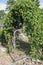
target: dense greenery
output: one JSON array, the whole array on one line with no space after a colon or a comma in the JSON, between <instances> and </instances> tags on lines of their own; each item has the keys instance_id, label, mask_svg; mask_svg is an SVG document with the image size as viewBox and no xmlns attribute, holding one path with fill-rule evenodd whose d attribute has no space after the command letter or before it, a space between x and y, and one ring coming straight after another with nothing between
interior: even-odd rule
<instances>
[{"instance_id":1,"label":"dense greenery","mask_svg":"<svg viewBox=\"0 0 43 65\"><path fill-rule=\"evenodd\" d=\"M5 9L9 10L10 10L10 9L14 4L14 0L7 0L7 8Z\"/></svg>"},{"instance_id":2,"label":"dense greenery","mask_svg":"<svg viewBox=\"0 0 43 65\"><path fill-rule=\"evenodd\" d=\"M0 23L1 23L5 15L5 14L4 10L0 10Z\"/></svg>"},{"instance_id":3,"label":"dense greenery","mask_svg":"<svg viewBox=\"0 0 43 65\"><path fill-rule=\"evenodd\" d=\"M39 5L39 0L32 0L35 4L38 8L40 4Z\"/></svg>"},{"instance_id":4,"label":"dense greenery","mask_svg":"<svg viewBox=\"0 0 43 65\"><path fill-rule=\"evenodd\" d=\"M28 44L30 44L30 52L29 52L31 56L36 57L34 58L39 58L39 60L41 56L40 51L41 48L43 51L43 9L41 9L38 7L36 7L40 5L38 3L36 6L35 2L34 2L31 0L17 0L13 2L13 7L12 5L11 7L12 4L10 4L9 11L9 12L4 19L4 28L3 33L5 34L2 35L2 39L4 39L5 42L3 43L9 44L9 42L7 41L12 40L13 32L15 29L19 29L19 23L21 23L25 26L22 27L25 27L24 31L27 35L29 40ZM8 0L8 5L10 3L13 1L11 0L11 2L9 1ZM38 0L36 0L36 1L37 1ZM3 37L4 37L5 38L3 38ZM28 50L29 50L29 49L28 48Z\"/></svg>"},{"instance_id":5,"label":"dense greenery","mask_svg":"<svg viewBox=\"0 0 43 65\"><path fill-rule=\"evenodd\" d=\"M1 39L3 27L3 20L5 15L5 11L4 10L0 10L0 42L2 38Z\"/></svg>"}]
</instances>

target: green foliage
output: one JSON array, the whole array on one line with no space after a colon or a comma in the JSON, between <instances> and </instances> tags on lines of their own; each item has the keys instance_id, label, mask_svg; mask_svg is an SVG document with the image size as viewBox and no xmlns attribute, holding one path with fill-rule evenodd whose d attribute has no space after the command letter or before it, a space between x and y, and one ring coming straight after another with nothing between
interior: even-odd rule
<instances>
[{"instance_id":1,"label":"green foliage","mask_svg":"<svg viewBox=\"0 0 43 65\"><path fill-rule=\"evenodd\" d=\"M0 42L2 40L2 36L3 26L3 21L5 14L4 10L0 10Z\"/></svg>"},{"instance_id":2,"label":"green foliage","mask_svg":"<svg viewBox=\"0 0 43 65\"><path fill-rule=\"evenodd\" d=\"M39 5L39 0L32 0L35 4L38 8L40 4Z\"/></svg>"},{"instance_id":3,"label":"green foliage","mask_svg":"<svg viewBox=\"0 0 43 65\"><path fill-rule=\"evenodd\" d=\"M0 10L0 21L1 23L3 19L5 15L5 14L4 10Z\"/></svg>"},{"instance_id":4,"label":"green foliage","mask_svg":"<svg viewBox=\"0 0 43 65\"><path fill-rule=\"evenodd\" d=\"M24 0L20 1L16 1L15 4L11 9L12 14L14 14L13 17L15 21L15 22L21 21L21 18L19 17L22 17L22 22L25 23L25 33L26 31L27 35L30 35L31 39L30 37L31 41L30 39L30 44L33 44L31 45L31 51L34 57L34 55L38 58L40 58L38 56L40 56L40 51L39 53L40 47L40 46L38 45L43 44L43 36L42 38L43 34L43 32L42 34L43 30L41 29L42 27L42 20L43 20L41 16L42 16L41 11L35 4L34 2L28 0L26 1L27 0ZM36 53L33 53L35 51L34 48L35 46L35 48L37 52L37 56L36 54ZM33 46L34 44L34 47L32 47ZM17 24L18 23L16 23L16 24ZM31 43L31 42L32 42L33 43ZM33 49L33 50L32 51L32 49ZM37 50L37 49L38 49L39 50Z\"/></svg>"},{"instance_id":5,"label":"green foliage","mask_svg":"<svg viewBox=\"0 0 43 65\"><path fill-rule=\"evenodd\" d=\"M11 8L14 4L14 0L7 0L7 8L5 9L10 10Z\"/></svg>"},{"instance_id":6,"label":"green foliage","mask_svg":"<svg viewBox=\"0 0 43 65\"><path fill-rule=\"evenodd\" d=\"M0 10L0 18L3 18L5 14L4 10Z\"/></svg>"},{"instance_id":7,"label":"green foliage","mask_svg":"<svg viewBox=\"0 0 43 65\"><path fill-rule=\"evenodd\" d=\"M1 40L2 30L0 28L0 42Z\"/></svg>"},{"instance_id":8,"label":"green foliage","mask_svg":"<svg viewBox=\"0 0 43 65\"><path fill-rule=\"evenodd\" d=\"M4 35L4 37L2 34L2 38L3 36L7 44L9 44L8 40L11 40L13 35L13 31L16 29L19 29L19 23L20 23L24 24L25 30L26 35L27 34L29 38L29 42L31 44L30 51L31 49L30 54L30 55L36 57L34 58L39 58L40 56L40 45L43 45L43 10L41 10L41 9L37 7L38 5L36 7L36 5L33 1L29 0L16 0L14 3L13 7L12 5L9 12L4 20L4 33L3 31ZM29 37L29 36L30 36L31 37Z\"/></svg>"},{"instance_id":9,"label":"green foliage","mask_svg":"<svg viewBox=\"0 0 43 65\"><path fill-rule=\"evenodd\" d=\"M43 21L42 17L43 17L43 14L42 11L39 9L37 10L37 12L34 13L32 20L30 21L30 25L28 21L28 24L26 24L26 31L28 35L30 35L31 38L30 38L31 40L30 40L30 44L32 42L32 45L31 45L31 52L32 52L33 57L35 55L37 58L40 58L40 52L39 51L40 51L40 45L43 45L43 27L42 26L43 25L43 22L42 21ZM34 48L36 49L37 52L35 52ZM34 45L34 47L33 46ZM42 13L42 14L41 13ZM42 48L43 49L43 48ZM33 49L33 50L32 49ZM35 53L34 53L35 52ZM37 54L38 53L38 54Z\"/></svg>"},{"instance_id":10,"label":"green foliage","mask_svg":"<svg viewBox=\"0 0 43 65\"><path fill-rule=\"evenodd\" d=\"M35 0L36 6L37 6L41 5L39 4L39 0Z\"/></svg>"}]
</instances>

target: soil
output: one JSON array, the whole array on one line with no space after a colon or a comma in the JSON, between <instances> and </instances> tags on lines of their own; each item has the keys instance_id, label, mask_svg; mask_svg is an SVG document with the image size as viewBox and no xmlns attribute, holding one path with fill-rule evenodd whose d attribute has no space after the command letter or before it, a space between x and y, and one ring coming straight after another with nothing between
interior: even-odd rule
<instances>
[{"instance_id":1,"label":"soil","mask_svg":"<svg viewBox=\"0 0 43 65\"><path fill-rule=\"evenodd\" d=\"M0 46L0 65L9 65L12 61L11 57L10 57L5 51L1 50L5 48L2 46Z\"/></svg>"},{"instance_id":2,"label":"soil","mask_svg":"<svg viewBox=\"0 0 43 65\"><path fill-rule=\"evenodd\" d=\"M4 48L4 47L0 45L0 65L8 65L12 63L14 60L15 59L16 60L15 64L11 64L13 65L43 65L43 62L39 62L33 61L33 58L32 60L28 58L22 58L24 53L22 51L18 50L16 51L15 56L14 58L14 54L10 54L6 53L6 48ZM18 58L19 60L17 60ZM3 51L3 49L4 49L4 50ZM24 56L25 56L25 55L24 54ZM21 58L22 59L20 59L20 58Z\"/></svg>"}]
</instances>

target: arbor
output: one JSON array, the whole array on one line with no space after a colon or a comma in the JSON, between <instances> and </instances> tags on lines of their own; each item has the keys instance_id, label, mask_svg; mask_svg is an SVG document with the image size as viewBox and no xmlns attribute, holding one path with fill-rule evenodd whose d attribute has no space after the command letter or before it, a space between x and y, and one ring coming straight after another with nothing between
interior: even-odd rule
<instances>
[{"instance_id":1,"label":"arbor","mask_svg":"<svg viewBox=\"0 0 43 65\"><path fill-rule=\"evenodd\" d=\"M40 9L35 5L35 3L30 0L16 0L14 5L10 8L10 10L5 19L4 22L5 28L4 26L4 31L7 37L5 38L9 40L9 38L12 38L9 36L12 36L13 32L14 29L18 29L19 27L19 23L20 23L24 24L25 28L25 32L27 35L29 39L29 43L31 47L30 50L30 55L35 56L33 57L39 58L40 54L40 44L43 44L43 36L42 38L43 34L43 28L42 27L43 23L42 25L43 17L43 16Z\"/></svg>"}]
</instances>

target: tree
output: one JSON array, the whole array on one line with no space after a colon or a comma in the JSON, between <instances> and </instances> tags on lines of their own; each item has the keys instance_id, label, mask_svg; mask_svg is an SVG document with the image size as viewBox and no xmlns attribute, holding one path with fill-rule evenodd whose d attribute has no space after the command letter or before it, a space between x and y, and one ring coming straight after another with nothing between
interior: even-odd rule
<instances>
[{"instance_id":1,"label":"tree","mask_svg":"<svg viewBox=\"0 0 43 65\"><path fill-rule=\"evenodd\" d=\"M35 5L35 3L30 0L19 0L21 1L17 0L15 2L15 3L11 8L4 21L4 26L5 24L4 30L7 36L7 33L8 35L9 33L11 37L12 34L14 29L19 29L19 23L20 23L24 24L25 28L25 32L28 36L29 40L29 44L31 45L30 51L31 53L29 54L37 58L41 58L39 57L40 55L40 44L43 44L43 36L42 38L43 34L42 32L43 32L42 24L43 18L43 14L42 14L40 9ZM10 38L9 35L6 37L9 39Z\"/></svg>"},{"instance_id":2,"label":"tree","mask_svg":"<svg viewBox=\"0 0 43 65\"><path fill-rule=\"evenodd\" d=\"M35 2L36 6L40 7L39 6L39 0L33 0L31 1Z\"/></svg>"},{"instance_id":3,"label":"tree","mask_svg":"<svg viewBox=\"0 0 43 65\"><path fill-rule=\"evenodd\" d=\"M4 10L0 10L0 26L2 26L3 26L3 20L5 15L5 14ZM2 28L0 27L0 42L2 40L1 35L2 37L2 33L3 27Z\"/></svg>"},{"instance_id":4,"label":"tree","mask_svg":"<svg viewBox=\"0 0 43 65\"><path fill-rule=\"evenodd\" d=\"M6 36L9 32L11 37L12 32L10 32L14 30L14 27L15 29L19 28L19 23L22 23L22 24L25 23L25 32L28 33L28 35L32 33L33 30L33 23L35 23L33 22L35 18L34 17L36 13L37 10L37 7L35 6L35 3L31 1L28 0L26 1L27 0L15 1L15 4L11 7L10 11L6 17L5 19L4 25L5 25L4 29L7 33ZM32 23L33 22L33 23Z\"/></svg>"},{"instance_id":5,"label":"tree","mask_svg":"<svg viewBox=\"0 0 43 65\"><path fill-rule=\"evenodd\" d=\"M8 0L7 3L7 8L6 9L10 10L10 9L14 4L14 0Z\"/></svg>"},{"instance_id":6,"label":"tree","mask_svg":"<svg viewBox=\"0 0 43 65\"><path fill-rule=\"evenodd\" d=\"M39 0L37 0L35 2L37 7L38 5L39 7Z\"/></svg>"},{"instance_id":7,"label":"tree","mask_svg":"<svg viewBox=\"0 0 43 65\"><path fill-rule=\"evenodd\" d=\"M4 10L0 10L0 23L3 18L4 18L5 14Z\"/></svg>"}]
</instances>

